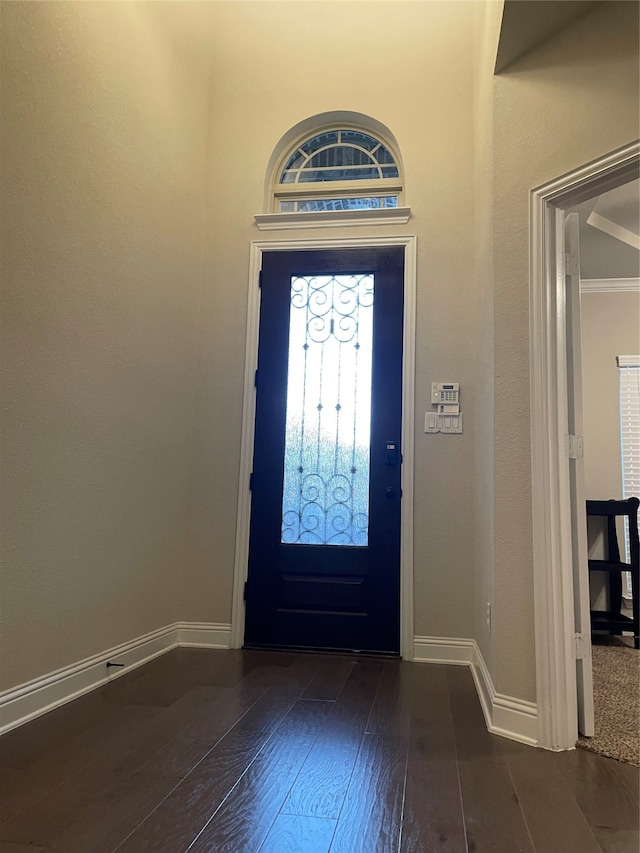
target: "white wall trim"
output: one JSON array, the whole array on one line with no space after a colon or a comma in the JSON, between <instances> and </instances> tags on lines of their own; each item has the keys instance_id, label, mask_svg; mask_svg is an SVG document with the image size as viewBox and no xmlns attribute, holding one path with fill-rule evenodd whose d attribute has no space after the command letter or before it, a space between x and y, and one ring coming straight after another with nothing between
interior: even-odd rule
<instances>
[{"instance_id":1,"label":"white wall trim","mask_svg":"<svg viewBox=\"0 0 640 853\"><path fill-rule=\"evenodd\" d=\"M471 669L489 732L533 746L538 746L538 724L536 703L509 696L496 692L490 673L478 645L474 639L473 644L473 658Z\"/></svg>"},{"instance_id":2,"label":"white wall trim","mask_svg":"<svg viewBox=\"0 0 640 853\"><path fill-rule=\"evenodd\" d=\"M262 231L319 228L317 227L373 226L406 224L409 220L411 215L411 208L407 207L390 208L332 211L312 211L256 214L254 218L258 229Z\"/></svg>"},{"instance_id":3,"label":"white wall trim","mask_svg":"<svg viewBox=\"0 0 640 853\"><path fill-rule=\"evenodd\" d=\"M211 623L192 623L178 622L109 649L0 693L0 735L121 676L178 646L193 646L215 648L229 648L231 626ZM126 664L124 667L106 668L107 661Z\"/></svg>"},{"instance_id":4,"label":"white wall trim","mask_svg":"<svg viewBox=\"0 0 640 853\"><path fill-rule=\"evenodd\" d=\"M401 246L405 248L403 348L402 443L403 464L402 470L401 569L400 586L400 649L403 659L412 660L414 651L413 634L413 555L414 477L415 342L417 275L417 239L415 235L350 237L317 239L277 239L266 241L252 241L250 249L246 344L242 427L233 593L232 604L231 648L241 648L243 644L245 619L244 586L247 576L251 503L249 485L253 456L255 412L255 395L254 378L257 365L260 302L259 277L264 252L312 249L323 250L350 248Z\"/></svg>"},{"instance_id":5,"label":"white wall trim","mask_svg":"<svg viewBox=\"0 0 640 853\"><path fill-rule=\"evenodd\" d=\"M457 665L472 665L474 640L460 638L426 637L416 636L414 640L414 662L439 663Z\"/></svg>"},{"instance_id":6,"label":"white wall trim","mask_svg":"<svg viewBox=\"0 0 640 853\"><path fill-rule=\"evenodd\" d=\"M129 672L178 646L223 649L230 648L231 624L177 622L0 693L0 735L89 692ZM487 725L491 732L528 744L536 745L536 708L535 704L496 693L483 657L475 640L459 638L415 637L411 656L417 662L424 662L470 666ZM123 668L106 669L107 661L126 664Z\"/></svg>"},{"instance_id":7,"label":"white wall trim","mask_svg":"<svg viewBox=\"0 0 640 853\"><path fill-rule=\"evenodd\" d=\"M487 726L490 732L532 746L538 746L538 731L537 708L535 703L497 693L480 649L476 641L472 639L432 637L415 637L414 644L415 649L414 656L415 662L470 666L472 674Z\"/></svg>"},{"instance_id":8,"label":"white wall trim","mask_svg":"<svg viewBox=\"0 0 640 853\"><path fill-rule=\"evenodd\" d=\"M614 278L610 279L580 279L580 289L581 293L606 292L606 293L617 292L631 292L636 293L640 292L640 279L636 278Z\"/></svg>"},{"instance_id":9,"label":"white wall trim","mask_svg":"<svg viewBox=\"0 0 640 853\"><path fill-rule=\"evenodd\" d=\"M220 649L230 649L231 629L231 624L179 622L178 627L178 646L183 647L194 647Z\"/></svg>"},{"instance_id":10,"label":"white wall trim","mask_svg":"<svg viewBox=\"0 0 640 853\"><path fill-rule=\"evenodd\" d=\"M617 364L619 368L628 368L626 367L636 368L640 366L640 355L638 354L630 355L627 354L623 355L617 355Z\"/></svg>"},{"instance_id":11,"label":"white wall trim","mask_svg":"<svg viewBox=\"0 0 640 853\"><path fill-rule=\"evenodd\" d=\"M568 426L567 406L566 311L562 271L557 257L556 212L637 178L640 144L636 142L531 191L530 204L530 354L533 559L536 670L539 746L555 750L573 748L577 737L577 695L576 668L572 640L574 628L574 597L572 571L572 547L569 472L565 443Z\"/></svg>"}]
</instances>

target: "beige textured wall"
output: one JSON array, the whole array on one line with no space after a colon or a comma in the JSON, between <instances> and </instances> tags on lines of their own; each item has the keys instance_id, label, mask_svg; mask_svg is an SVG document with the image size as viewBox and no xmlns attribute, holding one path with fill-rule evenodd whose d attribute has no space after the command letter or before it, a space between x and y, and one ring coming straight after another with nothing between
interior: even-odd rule
<instances>
[{"instance_id":1,"label":"beige textured wall","mask_svg":"<svg viewBox=\"0 0 640 853\"><path fill-rule=\"evenodd\" d=\"M206 34L209 4L87 3L3 3L2 13L2 195L3 561L0 602L0 674L3 688L31 679L179 619L197 354L195 328L200 296L208 105L207 62L200 33Z\"/></svg>"},{"instance_id":2,"label":"beige textured wall","mask_svg":"<svg viewBox=\"0 0 640 853\"><path fill-rule=\"evenodd\" d=\"M495 633L487 623L487 604L491 607L491 623L495 606L494 583L494 422L495 388L494 380L493 223L493 190L494 170L493 147L493 73L502 17L503 2L474 3L474 101L473 110L474 134L474 272L476 349L475 369L474 478L474 568L473 591L473 633L491 673L495 672Z\"/></svg>"},{"instance_id":3,"label":"beige textured wall","mask_svg":"<svg viewBox=\"0 0 640 853\"><path fill-rule=\"evenodd\" d=\"M528 290L529 190L634 140L638 135L638 5L634 2L607 2L526 56L496 78L494 94L495 218L495 525L495 603L496 659L495 682L498 692L535 700L529 415Z\"/></svg>"},{"instance_id":4,"label":"beige textured wall","mask_svg":"<svg viewBox=\"0 0 640 853\"><path fill-rule=\"evenodd\" d=\"M605 499L622 497L619 390L619 371L616 359L618 355L640 354L640 294L631 292L587 293L582 294L581 313L583 359L583 399L585 455L585 486L587 499Z\"/></svg>"},{"instance_id":5,"label":"beige textured wall","mask_svg":"<svg viewBox=\"0 0 640 853\"><path fill-rule=\"evenodd\" d=\"M249 242L266 236L253 226L253 215L262 210L265 170L277 142L291 127L307 117L332 110L349 110L371 116L389 127L398 140L406 168L407 200L414 210L410 223L385 232L418 234L417 377L416 385L415 628L417 635L470 636L472 632L473 525L472 518L474 402L474 330L473 267L472 3L351 3L215 3L212 109L216 131L210 141L212 170L209 191L207 278L202 314L200 380L192 528L194 547L187 619L229 621L230 611L238 476ZM466 432L462 436L424 435L423 428L431 381L460 381ZM338 236L340 230L303 232L304 237Z\"/></svg>"}]
</instances>

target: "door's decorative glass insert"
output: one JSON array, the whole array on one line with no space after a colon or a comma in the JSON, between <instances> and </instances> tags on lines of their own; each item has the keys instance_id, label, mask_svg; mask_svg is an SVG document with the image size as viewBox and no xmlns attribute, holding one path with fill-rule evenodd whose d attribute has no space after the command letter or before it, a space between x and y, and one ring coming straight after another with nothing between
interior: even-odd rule
<instances>
[{"instance_id":1,"label":"door's decorative glass insert","mask_svg":"<svg viewBox=\"0 0 640 853\"><path fill-rule=\"evenodd\" d=\"M368 545L369 481L374 275L370 274L294 276L291 283L290 327L288 365L285 456L281 542L291 544L338 545L364 546Z\"/></svg>"}]
</instances>

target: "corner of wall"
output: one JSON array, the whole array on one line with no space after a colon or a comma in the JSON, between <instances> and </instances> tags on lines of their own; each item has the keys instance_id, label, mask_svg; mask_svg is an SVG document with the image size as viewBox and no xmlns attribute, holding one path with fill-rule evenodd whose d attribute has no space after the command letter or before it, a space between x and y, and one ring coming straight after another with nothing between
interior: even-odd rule
<instances>
[{"instance_id":1,"label":"corner of wall","mask_svg":"<svg viewBox=\"0 0 640 853\"><path fill-rule=\"evenodd\" d=\"M492 676L495 668L495 636L487 622L487 607L494 611L494 337L493 302L494 273L493 264L493 75L504 2L477 4L475 11L476 50L474 58L473 126L474 136L474 183L473 190L474 224L475 370L474 507L474 544L473 635Z\"/></svg>"}]
</instances>

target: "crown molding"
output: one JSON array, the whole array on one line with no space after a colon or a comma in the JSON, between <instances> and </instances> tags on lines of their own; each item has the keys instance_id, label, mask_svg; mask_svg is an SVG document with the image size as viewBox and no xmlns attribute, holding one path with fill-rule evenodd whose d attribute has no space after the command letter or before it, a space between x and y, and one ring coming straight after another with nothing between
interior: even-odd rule
<instances>
[{"instance_id":1,"label":"crown molding","mask_svg":"<svg viewBox=\"0 0 640 853\"><path fill-rule=\"evenodd\" d=\"M580 284L581 293L623 292L627 292L640 293L640 278L612 278L608 279L581 279Z\"/></svg>"}]
</instances>

